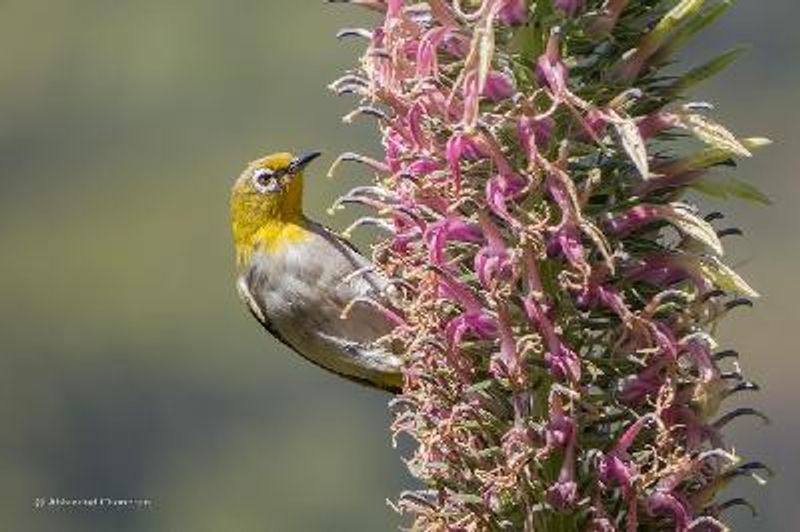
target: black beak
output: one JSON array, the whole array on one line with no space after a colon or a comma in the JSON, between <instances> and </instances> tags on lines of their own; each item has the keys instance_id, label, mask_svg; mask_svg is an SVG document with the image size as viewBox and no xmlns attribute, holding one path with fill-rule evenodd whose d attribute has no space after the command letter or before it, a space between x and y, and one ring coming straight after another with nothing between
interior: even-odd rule
<instances>
[{"instance_id":1,"label":"black beak","mask_svg":"<svg viewBox=\"0 0 800 532\"><path fill-rule=\"evenodd\" d=\"M308 154L300 156L294 159L291 164L291 173L302 171L309 163L318 158L321 154L321 152L313 152Z\"/></svg>"}]
</instances>

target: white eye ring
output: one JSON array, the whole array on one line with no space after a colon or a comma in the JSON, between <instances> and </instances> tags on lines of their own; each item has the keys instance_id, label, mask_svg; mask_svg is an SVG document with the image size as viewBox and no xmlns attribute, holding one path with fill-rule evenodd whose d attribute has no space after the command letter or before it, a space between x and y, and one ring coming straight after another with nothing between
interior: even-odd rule
<instances>
[{"instance_id":1,"label":"white eye ring","mask_svg":"<svg viewBox=\"0 0 800 532\"><path fill-rule=\"evenodd\" d=\"M281 190L280 175L272 170L262 168L255 171L253 174L252 178L254 186L260 193L275 193Z\"/></svg>"}]
</instances>

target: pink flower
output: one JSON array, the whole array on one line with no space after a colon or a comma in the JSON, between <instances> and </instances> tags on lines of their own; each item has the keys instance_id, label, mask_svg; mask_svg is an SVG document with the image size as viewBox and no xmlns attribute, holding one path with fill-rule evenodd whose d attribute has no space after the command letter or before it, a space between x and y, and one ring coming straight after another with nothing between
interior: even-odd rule
<instances>
[{"instance_id":1,"label":"pink flower","mask_svg":"<svg viewBox=\"0 0 800 532\"><path fill-rule=\"evenodd\" d=\"M561 59L560 48L560 39L558 33L554 32L551 36L547 44L545 53L537 61L535 70L538 82L541 86L546 87L557 97L563 96L567 90L567 86L568 70Z\"/></svg>"},{"instance_id":2,"label":"pink flower","mask_svg":"<svg viewBox=\"0 0 800 532\"><path fill-rule=\"evenodd\" d=\"M483 96L494 102L498 102L510 98L515 92L515 90L512 79L507 75L496 71L492 71L488 73L486 84L482 93Z\"/></svg>"},{"instance_id":3,"label":"pink flower","mask_svg":"<svg viewBox=\"0 0 800 532\"><path fill-rule=\"evenodd\" d=\"M501 23L511 26L523 24L528 20L528 0L505 0L505 6L500 11L498 17Z\"/></svg>"},{"instance_id":4,"label":"pink flower","mask_svg":"<svg viewBox=\"0 0 800 532\"><path fill-rule=\"evenodd\" d=\"M524 148L530 162L535 162L540 149L548 143L551 137L554 125L552 118L548 117L541 117L521 116L517 123L517 133L521 144Z\"/></svg>"}]
</instances>

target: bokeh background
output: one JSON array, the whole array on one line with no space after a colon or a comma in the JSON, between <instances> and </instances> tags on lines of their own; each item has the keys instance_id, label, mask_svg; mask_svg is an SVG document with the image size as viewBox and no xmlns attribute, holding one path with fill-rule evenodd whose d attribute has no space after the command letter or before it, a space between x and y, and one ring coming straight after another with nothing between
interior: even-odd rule
<instances>
[{"instance_id":1,"label":"bokeh background","mask_svg":"<svg viewBox=\"0 0 800 532\"><path fill-rule=\"evenodd\" d=\"M227 215L228 186L246 161L276 149L324 149L326 157L309 186L309 211L336 227L348 225L346 214L329 219L324 211L336 194L355 182L358 174L331 181L320 176L334 155L351 147L369 153L377 149L369 126L343 126L339 120L350 104L331 95L324 87L355 59L359 46L335 42L335 29L367 21L368 14L316 0L137 0L4 0L0 5L0 491L0 531L122 531L373 531L394 529L399 520L384 502L410 482L388 436L387 397L325 375L265 336L236 300ZM762 511L756 521L738 511L739 530L800 530L797 484L800 479L800 361L797 344L800 333L800 209L799 31L800 6L795 0L741 1L726 19L696 42L685 56L694 64L740 42L754 48L723 76L699 89L698 98L716 101L719 114L738 134L771 136L779 142L743 165L738 176L751 180L776 200L771 209L734 202L722 206L748 237L728 242L733 260L764 295L755 310L741 310L722 328L723 341L741 350L743 367L766 391L746 400L771 414L770 427L746 418L735 422L729 434L741 453L768 461L779 473L764 489L740 480L734 491L749 495ZM34 497L150 498L152 508L132 511L34 510Z\"/></svg>"}]
</instances>

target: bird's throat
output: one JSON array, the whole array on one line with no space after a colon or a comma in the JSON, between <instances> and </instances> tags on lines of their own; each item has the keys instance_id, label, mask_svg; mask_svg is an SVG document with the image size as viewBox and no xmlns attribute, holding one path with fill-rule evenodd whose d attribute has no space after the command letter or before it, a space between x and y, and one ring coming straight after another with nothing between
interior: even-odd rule
<instances>
[{"instance_id":1,"label":"bird's throat","mask_svg":"<svg viewBox=\"0 0 800 532\"><path fill-rule=\"evenodd\" d=\"M232 199L232 225L238 265L246 268L255 252L273 253L278 252L286 246L303 240L308 237L305 219L302 213L302 201L303 179L301 173L292 179L283 191L274 195L263 195L248 189L234 191Z\"/></svg>"},{"instance_id":2,"label":"bird's throat","mask_svg":"<svg viewBox=\"0 0 800 532\"><path fill-rule=\"evenodd\" d=\"M261 252L268 254L278 253L286 247L303 241L309 237L309 232L304 226L302 216L295 220L290 221L277 219L271 220L247 231L243 231L241 235L236 237L236 244L237 262L241 267L245 267L249 264L254 253Z\"/></svg>"}]
</instances>

